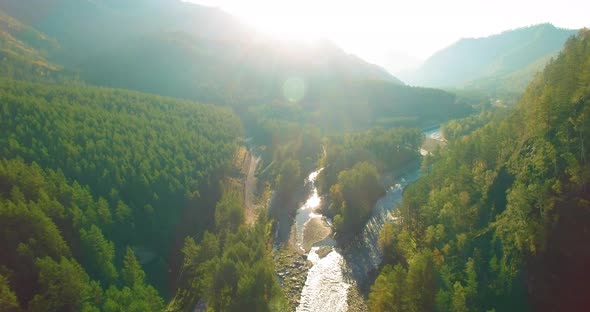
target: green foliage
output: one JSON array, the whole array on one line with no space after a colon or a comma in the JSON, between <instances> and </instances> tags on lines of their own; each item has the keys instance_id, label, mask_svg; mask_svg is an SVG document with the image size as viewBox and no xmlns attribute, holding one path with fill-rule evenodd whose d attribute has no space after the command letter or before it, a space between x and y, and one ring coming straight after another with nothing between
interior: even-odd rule
<instances>
[{"instance_id":1,"label":"green foliage","mask_svg":"<svg viewBox=\"0 0 590 312\"><path fill-rule=\"evenodd\" d=\"M584 142L590 133L590 75L586 69L590 61L590 31L584 30L568 41L563 51L529 86L520 103L513 112L493 116L486 114L454 122L445 128L450 140L446 148L428 157L427 174L406 189L403 202L397 212L400 222L386 227L380 239L387 263L408 266L408 280L417 279L416 284L384 283L391 271L383 269L370 295L377 310L387 310L386 297L376 292L391 293L403 287L408 301L405 310L416 308L411 302L418 302L422 310L461 311L505 310L570 310L585 304L588 286L577 282L588 278L588 270L582 263L588 261L587 233L586 226L590 220L587 182L590 178L589 151ZM408 251L410 245L403 242L415 242L416 249L429 251L416 253ZM433 272L434 280L428 278L421 272ZM560 285L556 293L555 288L547 285Z\"/></svg>"},{"instance_id":2,"label":"green foliage","mask_svg":"<svg viewBox=\"0 0 590 312\"><path fill-rule=\"evenodd\" d=\"M19 311L19 304L17 300L16 294L11 290L8 279L4 276L0 274L0 311Z\"/></svg>"},{"instance_id":3,"label":"green foliage","mask_svg":"<svg viewBox=\"0 0 590 312\"><path fill-rule=\"evenodd\" d=\"M296 159L289 158L283 162L277 176L276 175L275 184L276 188L279 194L289 194L294 192L300 181L301 177L301 169L299 161Z\"/></svg>"},{"instance_id":4,"label":"green foliage","mask_svg":"<svg viewBox=\"0 0 590 312\"><path fill-rule=\"evenodd\" d=\"M122 258L125 245L142 245L159 257L168 257L171 240L180 215L190 200L192 206L199 203L199 190L206 189L215 194L215 179L226 170L235 149L235 139L240 131L240 122L228 109L125 91L94 88L77 85L55 85L20 82L4 79L0 85L1 154L14 160L0 160L0 216L2 245L8 251L0 256L0 263L11 272L12 289L21 303L45 301L44 297L33 297L42 290L35 285L40 270L34 269L35 259L47 256L83 264L84 273L101 282L107 290L117 285L117 260ZM157 292L141 280L141 286L128 285L128 289L109 290L113 297L130 296L141 309L147 304L157 310L162 304ZM196 218L190 221L196 231L203 231L210 226L205 220L213 218L213 208L203 199ZM166 268L151 266L150 275ZM134 276L140 276L135 260ZM129 283L129 273L125 271L124 282ZM82 308L77 302L74 310Z\"/></svg>"},{"instance_id":5,"label":"green foliage","mask_svg":"<svg viewBox=\"0 0 590 312\"><path fill-rule=\"evenodd\" d=\"M105 301L102 310L106 312L131 311L136 312L147 311L152 312L163 311L164 307L163 300L159 297L157 292L153 287L142 284L136 284L133 286L126 286L121 289L118 289L114 286L109 287L105 294Z\"/></svg>"},{"instance_id":6,"label":"green foliage","mask_svg":"<svg viewBox=\"0 0 590 312\"><path fill-rule=\"evenodd\" d=\"M217 235L209 233L205 234L199 245L191 238L187 238L183 249L184 259L181 277L181 284L176 296L168 306L168 311L178 311L191 310L199 302L205 302L208 310L217 311L281 311L286 308L286 304L275 276L274 265L271 255L271 247L269 234L270 226L266 218L261 217L253 227L241 226L234 232L221 231L225 237L222 242Z\"/></svg>"},{"instance_id":7,"label":"green foliage","mask_svg":"<svg viewBox=\"0 0 590 312\"><path fill-rule=\"evenodd\" d=\"M82 267L75 261L71 261L63 257L57 262L48 257L36 259L36 265L39 270L39 277L40 291L34 297L29 304L30 310L39 311L79 311L83 309L84 305L89 304L93 296L97 295L92 292L100 289L91 284L88 276L84 271Z\"/></svg>"},{"instance_id":8,"label":"green foliage","mask_svg":"<svg viewBox=\"0 0 590 312\"><path fill-rule=\"evenodd\" d=\"M355 232L362 228L369 216L370 212L376 201L385 191L380 184L380 172L398 171L419 158L418 150L423 138L422 134L419 129L401 128L386 129L374 128L364 132L354 133L341 136L331 137L326 140L324 157L320 161L320 165L323 169L318 176L317 185L321 194L330 193L330 205L327 212L334 218L335 229L339 232Z\"/></svg>"},{"instance_id":9,"label":"green foliage","mask_svg":"<svg viewBox=\"0 0 590 312\"><path fill-rule=\"evenodd\" d=\"M341 232L352 232L360 230L370 215L373 206L377 199L384 194L384 190L379 181L379 175L375 166L367 162L361 162L354 165L351 169L339 172L337 183L330 188L330 196L332 200L329 210L335 215L334 222L336 231Z\"/></svg>"},{"instance_id":10,"label":"green foliage","mask_svg":"<svg viewBox=\"0 0 590 312\"><path fill-rule=\"evenodd\" d=\"M320 166L324 168L318 177L318 187L320 192L325 193L335 184L340 172L351 167L358 162L366 161L375 165L378 171L395 171L404 167L413 161L417 160L419 156L419 147L422 142L423 136L419 129L401 128L384 129L380 128L373 128L363 132L349 134L341 136L329 137L325 145L326 152L324 156L320 161Z\"/></svg>"},{"instance_id":11,"label":"green foliage","mask_svg":"<svg viewBox=\"0 0 590 312\"><path fill-rule=\"evenodd\" d=\"M462 286L460 282L456 282L454 285L453 289L452 302L451 309L452 311L463 312L467 312L468 310L467 306L466 293L465 289Z\"/></svg>"},{"instance_id":12,"label":"green foliage","mask_svg":"<svg viewBox=\"0 0 590 312\"><path fill-rule=\"evenodd\" d=\"M145 233L147 239L159 237L161 233L151 228L150 223L158 217L169 219L174 216L174 206L182 204L185 196L190 196L207 182L210 177L225 166L233 155L235 138L239 133L239 120L225 109L188 102L129 92L76 86L50 86L11 81L3 81L0 91L2 130L2 154L6 157L20 156L29 161L36 161L43 167L60 168L67 177L89 186L94 193L110 199L113 206L121 198L134 212L135 216L146 221L139 224L147 227ZM110 218L107 211L98 211L99 217L108 223ZM154 215L143 209L148 204L154 207ZM159 229L168 230L160 225Z\"/></svg>"},{"instance_id":13,"label":"green foliage","mask_svg":"<svg viewBox=\"0 0 590 312\"><path fill-rule=\"evenodd\" d=\"M280 197L287 201L302 179L302 172L307 172L315 168L319 156L321 152L321 137L319 127L310 125L301 106L295 103L285 103L279 102L272 105L263 105L251 107L244 116L245 123L253 135L253 139L264 162L269 164L259 175L263 180L271 182Z\"/></svg>"},{"instance_id":14,"label":"green foliage","mask_svg":"<svg viewBox=\"0 0 590 312\"><path fill-rule=\"evenodd\" d=\"M145 281L145 274L142 269L132 249L127 247L125 255L123 261L123 266L121 270L121 276L126 286L131 287L138 285L143 285Z\"/></svg>"},{"instance_id":15,"label":"green foliage","mask_svg":"<svg viewBox=\"0 0 590 312\"><path fill-rule=\"evenodd\" d=\"M399 263L395 267L387 266L383 268L381 273L371 288L369 299L369 306L371 311L389 311L393 312L404 311L405 305L404 301L406 288L404 288L407 272Z\"/></svg>"},{"instance_id":16,"label":"green foliage","mask_svg":"<svg viewBox=\"0 0 590 312\"><path fill-rule=\"evenodd\" d=\"M449 121L441 127L441 132L446 140L454 140L461 137L469 134L479 128L488 123L493 119L497 119L504 116L507 110L497 110L493 111L487 111L480 114L467 117L462 119Z\"/></svg>"},{"instance_id":17,"label":"green foliage","mask_svg":"<svg viewBox=\"0 0 590 312\"><path fill-rule=\"evenodd\" d=\"M105 239L101 230L93 224L87 232L84 228L80 230L80 237L85 250L85 263L87 263L86 267L93 277L109 282L116 281L118 275L113 262L115 255L114 243Z\"/></svg>"},{"instance_id":18,"label":"green foliage","mask_svg":"<svg viewBox=\"0 0 590 312\"><path fill-rule=\"evenodd\" d=\"M230 190L224 192L221 198L215 208L215 225L218 232L227 232L234 233L244 221L244 208L242 205L242 195L236 190Z\"/></svg>"},{"instance_id":19,"label":"green foliage","mask_svg":"<svg viewBox=\"0 0 590 312\"><path fill-rule=\"evenodd\" d=\"M212 282L212 272L217 262L221 247L220 242L217 236L206 231L199 245L196 244L194 239L190 237L186 238L182 249L183 257L182 271L180 275L181 283L176 295L168 307L168 310L183 310L192 309L197 302L201 299L211 286Z\"/></svg>"},{"instance_id":20,"label":"green foliage","mask_svg":"<svg viewBox=\"0 0 590 312\"><path fill-rule=\"evenodd\" d=\"M432 256L429 251L424 251L414 256L409 263L407 276L405 281L406 285L405 289L406 295L403 299L407 311L432 311L434 306L435 290L435 283L434 266Z\"/></svg>"},{"instance_id":21,"label":"green foliage","mask_svg":"<svg viewBox=\"0 0 590 312\"><path fill-rule=\"evenodd\" d=\"M88 273L94 278L101 281L105 288L115 289L118 273L114 263L116 257L114 243L106 239L100 227L95 208L101 206L101 200L95 200L88 190L75 182L70 184L60 171L42 170L37 164L27 165L22 159L0 160L0 242L5 251L0 256L0 266L4 272L9 272L13 293L22 305L36 311L94 311L101 307L107 309L106 301L99 283L89 278ZM139 292L130 296L138 306L159 303L153 311L161 310L162 300L154 288L143 283L145 275L132 253L127 252L121 274L126 283L132 275ZM6 292L0 282L2 292L9 300L11 292ZM123 307L116 311L128 310Z\"/></svg>"},{"instance_id":22,"label":"green foliage","mask_svg":"<svg viewBox=\"0 0 590 312\"><path fill-rule=\"evenodd\" d=\"M18 177L8 177L26 197L39 202L38 208L19 209L18 214L36 214L41 211L53 220L70 246L84 246L84 253L74 250L91 277L109 283L116 280L116 255L123 256L125 246L141 246L158 257L167 258L175 235L184 235L188 229L201 233L210 228L216 194L220 193L217 181L229 168L242 126L236 116L228 109L186 101L126 91L88 87L76 84L64 85L41 84L3 79L0 85L0 154L8 159L18 157L29 163L35 162L39 167L55 170L47 177L49 186L40 185L43 179L37 176L20 182ZM151 265L148 276L165 276L166 267ZM182 215L190 209L193 217L180 220ZM29 242L25 240L22 248L36 244L41 241ZM212 197L200 198L200 192L207 192ZM17 201L9 205L33 205ZM181 220L183 234L176 232ZM45 244L39 250L51 248L53 244ZM165 280L157 282L164 289ZM7 231L20 231L12 226ZM52 237L45 234L42 239ZM52 238L51 243L60 241Z\"/></svg>"},{"instance_id":23,"label":"green foliage","mask_svg":"<svg viewBox=\"0 0 590 312\"><path fill-rule=\"evenodd\" d=\"M383 268L381 273L371 288L369 299L369 306L372 311L432 311L434 307L435 278L434 274L432 258L428 251L414 255L409 262L408 269L404 268L400 263L392 267L388 265Z\"/></svg>"},{"instance_id":24,"label":"green foliage","mask_svg":"<svg viewBox=\"0 0 590 312\"><path fill-rule=\"evenodd\" d=\"M265 116L263 120L270 119L274 121L282 120L289 121L292 127L298 123L304 123L317 128L330 135L363 130L373 127L425 127L440 123L450 119L466 115L472 112L471 107L457 100L453 94L440 90L398 85L387 81L360 79L341 81L337 78L310 88L309 95L299 104L282 105L276 104L263 106L255 110L255 114Z\"/></svg>"}]
</instances>

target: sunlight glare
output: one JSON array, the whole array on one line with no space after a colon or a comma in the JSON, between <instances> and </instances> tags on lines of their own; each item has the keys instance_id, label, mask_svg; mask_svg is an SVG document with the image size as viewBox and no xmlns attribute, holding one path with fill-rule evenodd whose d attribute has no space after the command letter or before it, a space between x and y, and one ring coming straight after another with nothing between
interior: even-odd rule
<instances>
[{"instance_id":1,"label":"sunlight glare","mask_svg":"<svg viewBox=\"0 0 590 312\"><path fill-rule=\"evenodd\" d=\"M186 1L191 1L207 5L222 7L226 6L231 7L233 12L238 16L246 23L256 28L261 33L286 40L301 41L313 41L329 37L332 30L330 28L337 24L335 19L338 19L338 12L344 7L335 0L313 1L309 0L289 1L265 0L239 1L219 0L183 0Z\"/></svg>"},{"instance_id":2,"label":"sunlight glare","mask_svg":"<svg viewBox=\"0 0 590 312\"><path fill-rule=\"evenodd\" d=\"M283 1L259 0L255 6L251 5L247 13L248 21L261 31L274 36L289 40L309 41L319 39L326 36L327 28L326 18L330 16L327 10L330 9L332 1L319 2L306 0L294 1Z\"/></svg>"}]
</instances>

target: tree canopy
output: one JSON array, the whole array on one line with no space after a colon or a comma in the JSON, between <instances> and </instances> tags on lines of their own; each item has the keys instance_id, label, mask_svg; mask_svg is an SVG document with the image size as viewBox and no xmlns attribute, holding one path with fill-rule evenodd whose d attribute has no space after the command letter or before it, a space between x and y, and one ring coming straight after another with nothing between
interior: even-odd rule
<instances>
[{"instance_id":1,"label":"tree canopy","mask_svg":"<svg viewBox=\"0 0 590 312\"><path fill-rule=\"evenodd\" d=\"M384 311L401 296L407 300L400 310L430 310L453 311L520 310L529 309L546 311L575 309L588 304L586 281L590 272L584 263L588 263L587 226L590 222L588 188L590 169L587 160L590 153L584 142L590 133L590 31L582 30L577 36L568 40L563 51L532 82L515 110L498 118L490 118L485 115L455 122L444 128L453 130L448 147L429 156L427 174L406 189L403 202L397 211L399 222L385 227L381 241L387 263L372 288L369 302L373 310ZM431 279L426 282L424 273L418 273L420 289L413 290L410 274L418 263Z\"/></svg>"},{"instance_id":2,"label":"tree canopy","mask_svg":"<svg viewBox=\"0 0 590 312\"><path fill-rule=\"evenodd\" d=\"M329 194L330 204L327 213L333 217L336 230L343 233L348 232L356 232L364 226L377 199L383 195L384 191L380 181L380 175L384 172L395 172L418 160L420 156L418 152L423 136L419 129L405 128L393 128L389 129L373 128L367 131L330 137L325 142L325 154L320 161L320 165L323 169L319 174L317 184L320 193Z\"/></svg>"}]
</instances>

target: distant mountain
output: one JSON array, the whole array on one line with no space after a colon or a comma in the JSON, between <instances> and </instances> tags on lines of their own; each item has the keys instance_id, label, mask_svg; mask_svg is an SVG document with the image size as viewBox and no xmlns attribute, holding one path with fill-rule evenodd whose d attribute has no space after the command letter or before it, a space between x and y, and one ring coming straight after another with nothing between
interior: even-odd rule
<instances>
[{"instance_id":1,"label":"distant mountain","mask_svg":"<svg viewBox=\"0 0 590 312\"><path fill-rule=\"evenodd\" d=\"M419 69L405 77L407 82L412 84L435 87L461 87L468 86L485 89L492 89L515 88L512 82L516 82L516 88L523 91L535 72L542 70L547 61L558 53L567 39L575 34L576 30L557 28L550 24L540 24L538 25L511 30L490 37L462 39L450 46L437 52L427 60Z\"/></svg>"}]
</instances>

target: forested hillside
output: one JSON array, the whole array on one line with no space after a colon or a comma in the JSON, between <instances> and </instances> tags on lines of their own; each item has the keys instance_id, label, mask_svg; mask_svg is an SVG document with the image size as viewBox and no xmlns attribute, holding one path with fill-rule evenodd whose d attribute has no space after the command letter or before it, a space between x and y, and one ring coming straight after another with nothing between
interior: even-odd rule
<instances>
[{"instance_id":1,"label":"forested hillside","mask_svg":"<svg viewBox=\"0 0 590 312\"><path fill-rule=\"evenodd\" d=\"M307 111L312 111L311 120L318 125L338 133L349 132L353 130L365 129L377 126L388 128L393 127L427 127L445 122L451 119L463 117L473 113L472 103L459 99L452 93L443 91L438 89L403 86L380 80L366 80L362 81L350 81L342 83L326 83L324 87L311 90L308 98L302 101L301 106Z\"/></svg>"},{"instance_id":2,"label":"forested hillside","mask_svg":"<svg viewBox=\"0 0 590 312\"><path fill-rule=\"evenodd\" d=\"M35 310L37 306L47 305L46 311L78 311L95 305L109 311L133 310L138 311L160 311L163 303L155 290L143 282L154 282L161 295L167 295L167 275L172 265L169 254L175 246L174 241L189 235L198 236L211 227L215 204L221 195L219 180L231 170L231 162L242 130L240 121L230 110L214 106L127 91L90 87L77 84L58 85L34 83L2 79L0 83L0 154L3 158L0 191L3 252L0 265L4 289L13 289L19 307ZM137 261L144 265L147 271L147 279Z\"/></svg>"},{"instance_id":3,"label":"forested hillside","mask_svg":"<svg viewBox=\"0 0 590 312\"><path fill-rule=\"evenodd\" d=\"M399 221L386 227L381 236L381 246L385 253L384 267L371 289L369 304L373 311L509 311L522 310L549 311L572 311L588 305L589 256L587 247L590 219L588 182L590 178L589 152L586 141L590 133L590 31L585 29L575 37L568 40L563 51L531 83L515 111L506 116L481 116L487 123L477 130L473 119L456 122L466 126L450 138L448 146L427 158L424 176L405 190L403 203L398 210ZM456 123L450 129L460 129Z\"/></svg>"}]
</instances>

